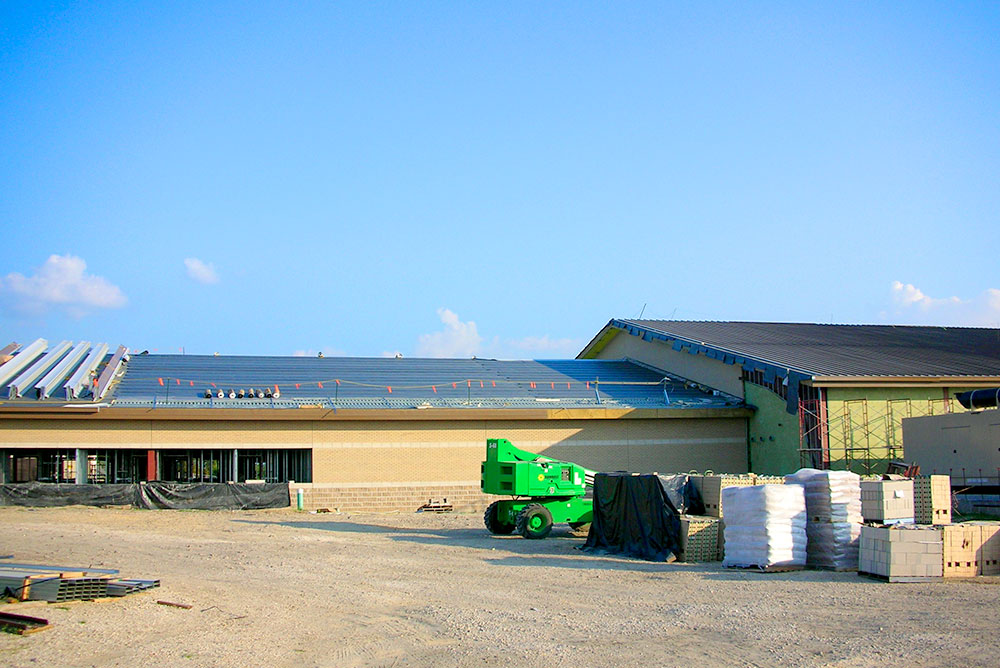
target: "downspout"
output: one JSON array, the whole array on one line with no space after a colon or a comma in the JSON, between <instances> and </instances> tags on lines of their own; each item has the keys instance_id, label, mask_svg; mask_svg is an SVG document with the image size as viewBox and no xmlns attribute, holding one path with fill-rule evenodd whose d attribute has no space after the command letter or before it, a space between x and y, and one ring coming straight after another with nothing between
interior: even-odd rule
<instances>
[{"instance_id":1,"label":"downspout","mask_svg":"<svg viewBox=\"0 0 1000 668\"><path fill-rule=\"evenodd\" d=\"M745 432L746 454L748 466L748 472L753 472L754 470L752 455L752 450L750 438L750 422L756 414L756 410L753 416L746 418L745 425ZM747 400L747 393L745 375L741 369L741 378L743 400L745 404Z\"/></svg>"}]
</instances>

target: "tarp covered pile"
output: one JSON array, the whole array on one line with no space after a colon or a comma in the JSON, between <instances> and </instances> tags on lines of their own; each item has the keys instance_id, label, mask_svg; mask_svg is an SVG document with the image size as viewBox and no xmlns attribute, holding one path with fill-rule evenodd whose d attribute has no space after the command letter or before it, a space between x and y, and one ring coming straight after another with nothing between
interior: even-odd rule
<instances>
[{"instance_id":1,"label":"tarp covered pile","mask_svg":"<svg viewBox=\"0 0 1000 668\"><path fill-rule=\"evenodd\" d=\"M806 562L807 536L806 500L803 487L792 485L760 485L745 487L727 487L722 490L722 499L725 510L725 553L723 565L727 567L755 567L760 568L804 566Z\"/></svg>"},{"instance_id":2,"label":"tarp covered pile","mask_svg":"<svg viewBox=\"0 0 1000 668\"><path fill-rule=\"evenodd\" d=\"M627 555L651 561L668 561L680 553L680 514L704 512L700 496L687 475L661 476L653 474L637 475L626 473L600 473L595 476L593 520L584 550Z\"/></svg>"},{"instance_id":3,"label":"tarp covered pile","mask_svg":"<svg viewBox=\"0 0 1000 668\"><path fill-rule=\"evenodd\" d=\"M786 485L798 485L804 487L808 519L806 528L808 539L807 565L842 570L857 569L859 544L862 520L861 504L860 476L847 471L830 471L804 468L786 477Z\"/></svg>"}]
</instances>

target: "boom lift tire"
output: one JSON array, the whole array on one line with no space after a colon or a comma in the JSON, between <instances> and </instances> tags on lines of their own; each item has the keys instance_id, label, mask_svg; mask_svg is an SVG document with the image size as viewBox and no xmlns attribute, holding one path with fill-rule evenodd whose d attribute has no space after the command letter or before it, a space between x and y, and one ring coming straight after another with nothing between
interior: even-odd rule
<instances>
[{"instance_id":1,"label":"boom lift tire","mask_svg":"<svg viewBox=\"0 0 1000 668\"><path fill-rule=\"evenodd\" d=\"M484 514L484 523L486 527L492 534L499 535L507 535L512 533L515 529L515 525L504 522L500 520L498 511L499 507L499 502L493 502L487 508Z\"/></svg>"},{"instance_id":2,"label":"boom lift tire","mask_svg":"<svg viewBox=\"0 0 1000 668\"><path fill-rule=\"evenodd\" d=\"M516 518L516 530L523 537L527 539L542 539L550 534L553 524L553 519L549 510L541 504L529 504L520 511Z\"/></svg>"}]
</instances>

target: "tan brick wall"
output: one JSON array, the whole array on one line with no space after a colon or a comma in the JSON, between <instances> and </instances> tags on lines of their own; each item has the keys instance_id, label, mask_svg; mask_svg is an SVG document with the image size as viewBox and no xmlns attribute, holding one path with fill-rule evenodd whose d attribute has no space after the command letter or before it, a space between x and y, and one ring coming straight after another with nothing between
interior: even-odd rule
<instances>
[{"instance_id":1,"label":"tan brick wall","mask_svg":"<svg viewBox=\"0 0 1000 668\"><path fill-rule=\"evenodd\" d=\"M269 421L227 422L222 421L156 421L151 423L151 446L157 448L234 448L307 448L312 447L313 435L313 422Z\"/></svg>"},{"instance_id":2,"label":"tan brick wall","mask_svg":"<svg viewBox=\"0 0 1000 668\"><path fill-rule=\"evenodd\" d=\"M148 448L150 443L150 421L101 421L95 424L91 421L57 420L48 419L28 420L23 419L11 420L0 420L0 447L11 448L23 447L36 448L54 447L61 448L82 446L116 448Z\"/></svg>"},{"instance_id":3,"label":"tan brick wall","mask_svg":"<svg viewBox=\"0 0 1000 668\"><path fill-rule=\"evenodd\" d=\"M304 493L304 510L328 509L332 512L415 512L430 500L445 500L452 505L455 512L481 512L498 497L482 494L478 485L456 485L444 483L415 483L405 485L356 485L306 484L290 483L289 488L291 506L296 508L297 490L302 489Z\"/></svg>"},{"instance_id":4,"label":"tan brick wall","mask_svg":"<svg viewBox=\"0 0 1000 668\"><path fill-rule=\"evenodd\" d=\"M443 487L468 497L471 506L485 505L476 500L486 438L509 438L517 447L581 465L597 471L683 472L695 469L739 473L747 470L744 418L670 419L394 421L326 421L94 420L0 420L0 449L59 447L166 449L201 448L313 448L313 481L334 486L329 489L373 488L395 509L408 508L425 498L449 496L436 488ZM328 493L334 496L315 497L314 507L365 507L356 494Z\"/></svg>"},{"instance_id":5,"label":"tan brick wall","mask_svg":"<svg viewBox=\"0 0 1000 668\"><path fill-rule=\"evenodd\" d=\"M337 423L326 425L321 437L318 432L314 444L314 481L358 483L365 482L400 483L415 480L431 480L478 484L486 437L506 437L518 447L558 459L572 461L597 471L622 470L665 473L707 469L737 473L747 471L745 427L742 419L682 419L660 420L629 420L485 422L479 429L464 423L423 423L416 426L406 423L383 423L366 432L362 429L340 430Z\"/></svg>"}]
</instances>

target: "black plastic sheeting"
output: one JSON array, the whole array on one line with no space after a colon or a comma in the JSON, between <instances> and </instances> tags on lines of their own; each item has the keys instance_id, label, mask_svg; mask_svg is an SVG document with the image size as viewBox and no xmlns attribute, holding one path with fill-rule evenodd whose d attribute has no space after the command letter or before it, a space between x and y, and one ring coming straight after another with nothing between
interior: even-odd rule
<instances>
[{"instance_id":1,"label":"black plastic sheeting","mask_svg":"<svg viewBox=\"0 0 1000 668\"><path fill-rule=\"evenodd\" d=\"M688 475L661 476L652 474L636 475L628 473L600 473L595 476L593 521L583 550L626 555L649 561L666 561L680 553L680 514L704 514L704 505Z\"/></svg>"},{"instance_id":2,"label":"black plastic sheeting","mask_svg":"<svg viewBox=\"0 0 1000 668\"><path fill-rule=\"evenodd\" d=\"M108 484L80 485L65 483L47 483L29 482L0 485L0 505L17 506L50 507L72 505L104 506L133 505L135 498L135 484Z\"/></svg>"},{"instance_id":3,"label":"black plastic sheeting","mask_svg":"<svg viewBox=\"0 0 1000 668\"><path fill-rule=\"evenodd\" d=\"M284 483L247 484L243 483L176 483L154 482L133 484L89 484L85 485L31 482L0 485L0 505L11 506L51 507L73 505L103 506L126 505L147 509L243 510L289 507L290 503L288 485Z\"/></svg>"},{"instance_id":4,"label":"black plastic sheeting","mask_svg":"<svg viewBox=\"0 0 1000 668\"><path fill-rule=\"evenodd\" d=\"M138 485L136 506L141 508L170 509L257 509L287 507L290 503L288 485L284 483L242 484L216 483L212 484L149 483Z\"/></svg>"}]
</instances>

